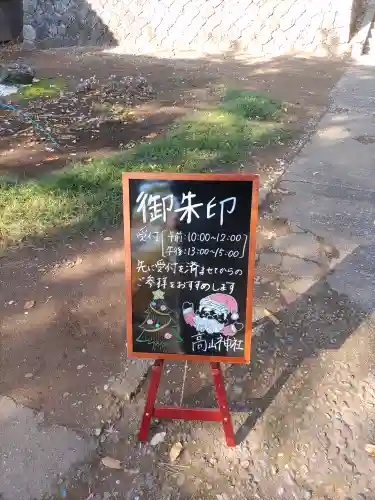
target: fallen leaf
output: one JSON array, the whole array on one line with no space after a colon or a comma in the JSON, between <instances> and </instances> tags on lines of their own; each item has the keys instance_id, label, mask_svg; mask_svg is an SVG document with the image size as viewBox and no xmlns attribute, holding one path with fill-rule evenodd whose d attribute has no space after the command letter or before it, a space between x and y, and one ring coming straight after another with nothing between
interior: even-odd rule
<instances>
[{"instance_id":1,"label":"fallen leaf","mask_svg":"<svg viewBox=\"0 0 375 500\"><path fill-rule=\"evenodd\" d=\"M34 307L36 303L35 300L29 300L31 301L26 301L24 305L24 309L26 310L30 309Z\"/></svg>"},{"instance_id":2,"label":"fallen leaf","mask_svg":"<svg viewBox=\"0 0 375 500\"><path fill-rule=\"evenodd\" d=\"M103 458L102 457L101 461L104 466L109 468L114 469L120 470L123 468L120 461L111 457L107 456Z\"/></svg>"},{"instance_id":3,"label":"fallen leaf","mask_svg":"<svg viewBox=\"0 0 375 500\"><path fill-rule=\"evenodd\" d=\"M162 432L155 434L151 440L150 443L151 446L155 446L159 444L164 440L166 436L166 432Z\"/></svg>"},{"instance_id":4,"label":"fallen leaf","mask_svg":"<svg viewBox=\"0 0 375 500\"><path fill-rule=\"evenodd\" d=\"M151 139L157 137L158 135L158 133L154 132L149 134L144 138L149 139Z\"/></svg>"},{"instance_id":5,"label":"fallen leaf","mask_svg":"<svg viewBox=\"0 0 375 500\"><path fill-rule=\"evenodd\" d=\"M371 455L375 457L375 445L371 444L367 444L365 447L365 450Z\"/></svg>"},{"instance_id":6,"label":"fallen leaf","mask_svg":"<svg viewBox=\"0 0 375 500\"><path fill-rule=\"evenodd\" d=\"M54 161L59 159L59 156L55 156L57 155L53 156L49 156L45 158L45 161Z\"/></svg>"},{"instance_id":7,"label":"fallen leaf","mask_svg":"<svg viewBox=\"0 0 375 500\"><path fill-rule=\"evenodd\" d=\"M172 447L169 454L170 458L170 461L173 462L177 460L181 454L182 450L183 450L183 446L181 442L176 442Z\"/></svg>"},{"instance_id":8,"label":"fallen leaf","mask_svg":"<svg viewBox=\"0 0 375 500\"><path fill-rule=\"evenodd\" d=\"M280 324L280 320L270 311L268 309L264 308L264 312L265 316L269 317L276 325Z\"/></svg>"}]
</instances>

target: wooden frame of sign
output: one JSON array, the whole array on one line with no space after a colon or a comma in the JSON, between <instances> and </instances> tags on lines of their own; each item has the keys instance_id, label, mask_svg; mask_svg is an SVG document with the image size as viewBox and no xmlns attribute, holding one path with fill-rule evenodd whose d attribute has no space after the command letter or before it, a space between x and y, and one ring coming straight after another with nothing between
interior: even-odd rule
<instances>
[{"instance_id":1,"label":"wooden frame of sign","mask_svg":"<svg viewBox=\"0 0 375 500\"><path fill-rule=\"evenodd\" d=\"M172 418L222 421L228 446L234 446L234 436L219 362L250 363L253 289L256 243L255 238L258 214L259 175L253 174L194 174L125 172L123 176L123 199L126 299L127 348L129 357L156 359L153 369L139 437L142 441L147 439L151 418ZM219 409L154 408L164 361L169 359L209 361L212 369Z\"/></svg>"}]
</instances>

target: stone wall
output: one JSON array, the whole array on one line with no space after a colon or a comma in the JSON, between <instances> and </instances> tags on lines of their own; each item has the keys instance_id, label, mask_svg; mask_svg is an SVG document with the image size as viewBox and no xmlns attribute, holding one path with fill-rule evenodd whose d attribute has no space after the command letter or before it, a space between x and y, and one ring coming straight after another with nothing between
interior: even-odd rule
<instances>
[{"instance_id":1,"label":"stone wall","mask_svg":"<svg viewBox=\"0 0 375 500\"><path fill-rule=\"evenodd\" d=\"M364 16L367 7L369 2L369 0L353 0L352 7L351 15L350 32L350 36L353 36L358 30L360 26L360 23Z\"/></svg>"},{"instance_id":2,"label":"stone wall","mask_svg":"<svg viewBox=\"0 0 375 500\"><path fill-rule=\"evenodd\" d=\"M349 37L352 15L353 0L251 0L25 0L24 9L25 23L34 28L37 41L49 46L80 45L118 45L125 51L137 53L154 52L160 50L172 52L191 51L214 53L246 52L250 55L273 55L291 51L341 52Z\"/></svg>"}]
</instances>

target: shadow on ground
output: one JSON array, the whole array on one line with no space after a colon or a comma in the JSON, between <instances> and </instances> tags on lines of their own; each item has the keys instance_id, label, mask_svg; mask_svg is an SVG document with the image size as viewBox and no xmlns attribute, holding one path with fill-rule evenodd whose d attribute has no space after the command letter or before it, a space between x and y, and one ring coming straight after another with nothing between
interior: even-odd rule
<instances>
[{"instance_id":1,"label":"shadow on ground","mask_svg":"<svg viewBox=\"0 0 375 500\"><path fill-rule=\"evenodd\" d=\"M103 387L109 384L108 380L121 371L125 354L123 330L124 320L124 282L121 244L122 234L112 234L112 240L105 240L99 235L90 239L62 244L57 248L24 249L16 253L14 260L2 261L1 311L2 349L0 393L12 397L17 401L44 412L60 423L92 432L96 424L101 426L102 411L96 407L101 404L104 412L103 399L111 406L112 400Z\"/></svg>"},{"instance_id":2,"label":"shadow on ground","mask_svg":"<svg viewBox=\"0 0 375 500\"><path fill-rule=\"evenodd\" d=\"M279 299L279 306L273 316L277 321L266 316L253 324L254 332L252 343L251 365L230 365L225 372L225 377L241 389L240 393L233 392L233 387L229 386L228 393L232 412L249 413L248 417L237 431L237 443L243 441L254 426L287 383L292 374L308 360L314 362L321 351L341 348L345 342L369 317L373 311L360 308L345 295L338 293L330 287L324 276L312 286L295 301L288 304ZM260 301L273 311L282 280L279 276L271 271L269 275L269 282L264 285L255 285L255 301ZM310 402L308 395L310 384L312 388L319 385L319 381L314 370L314 381L305 376L301 384L304 393L297 391L289 397L288 406L293 409L293 419L298 418L297 413L302 416ZM195 406L206 405L208 401L216 406L211 380L206 386L205 376L200 390L196 390L197 380L188 385L184 403ZM344 273L350 267L358 265L349 253L330 273ZM288 431L288 411L283 406L278 417L280 434ZM190 376L199 380L197 373L198 369L193 369ZM326 371L322 368L322 376L326 375ZM260 270L258 267L255 275L259 275Z\"/></svg>"},{"instance_id":3,"label":"shadow on ground","mask_svg":"<svg viewBox=\"0 0 375 500\"><path fill-rule=\"evenodd\" d=\"M126 470L140 470L141 489L145 499L155 489L170 488L179 499L190 499L193 494L203 495L207 484L214 484L214 491L227 491L228 475L245 482L237 463L243 457L250 461L258 455L247 450L248 443L255 447L259 438L271 465L282 462L289 463L288 451L297 428L308 418L312 418L317 391L330 372L332 360L324 358L327 352L340 350L353 334L364 328L372 310L361 309L345 295L338 293L327 284L327 276L324 276L289 305L280 300L278 310L273 315L273 320L267 317L255 324L250 365L230 365L226 367L225 376L238 445L235 450L226 449L220 424L157 421L153 423L150 436L167 429L167 440L157 448L137 446L137 433L148 385L143 386L132 402L122 404L121 411L111 414L119 433L120 441L103 443L102 452L125 461ZM190 363L185 387L183 405L199 407L216 406L209 368L202 363ZM180 405L183 365L173 362L167 364L159 391L158 404ZM98 494L113 489L140 494L137 481L121 476L121 489L115 485L116 473L110 474L93 461L91 475L97 479L89 485ZM255 286L255 301L266 305L275 300L278 280L283 281L271 271L268 283ZM174 468L165 467L171 445L179 439L185 442L191 457ZM366 377L368 366L362 349L339 356L339 360L357 367ZM332 269L331 274L345 273L348 267L358 265L351 252ZM75 486L80 495L87 493L87 483L79 479ZM247 482L259 469L255 462L253 467L247 472ZM105 338L108 330L95 326L99 338ZM182 485L175 481L181 474L191 477ZM113 354L104 346L102 357ZM276 440L279 444L274 449L267 448ZM66 323L66 310L59 319ZM256 276L262 275L262 270L258 266ZM373 349L369 342L364 349ZM77 383L73 369L73 384ZM333 391L337 381L333 378ZM93 364L98 364L98 355ZM87 352L92 349L89 342ZM254 431L257 426L263 430ZM80 362L77 357L73 364Z\"/></svg>"}]
</instances>

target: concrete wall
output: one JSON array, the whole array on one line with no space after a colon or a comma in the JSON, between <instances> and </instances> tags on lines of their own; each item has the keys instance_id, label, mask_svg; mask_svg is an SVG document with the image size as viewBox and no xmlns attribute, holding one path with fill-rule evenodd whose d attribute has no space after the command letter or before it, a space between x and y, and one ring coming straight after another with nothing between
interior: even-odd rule
<instances>
[{"instance_id":1,"label":"concrete wall","mask_svg":"<svg viewBox=\"0 0 375 500\"><path fill-rule=\"evenodd\" d=\"M25 22L35 29L37 40L43 40L46 45L53 46L92 44L120 45L126 51L144 53L160 50L177 52L190 50L209 53L244 52L250 55L273 55L295 50L339 53L349 38L350 26L352 22L353 0L143 0L25 0L24 8ZM364 0L354 0L356 4Z\"/></svg>"}]
</instances>

